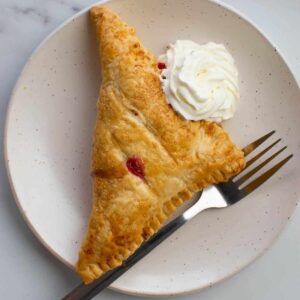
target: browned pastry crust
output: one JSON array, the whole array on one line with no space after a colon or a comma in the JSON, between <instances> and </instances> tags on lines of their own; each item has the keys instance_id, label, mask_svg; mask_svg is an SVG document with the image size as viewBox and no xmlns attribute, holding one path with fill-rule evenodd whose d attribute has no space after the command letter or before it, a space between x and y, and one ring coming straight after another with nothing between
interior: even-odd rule
<instances>
[{"instance_id":1,"label":"browned pastry crust","mask_svg":"<svg viewBox=\"0 0 300 300\"><path fill-rule=\"evenodd\" d=\"M90 13L98 37L103 80L97 107L98 111L94 136L92 159L93 191L94 202L87 233L80 252L76 268L85 283L89 283L110 269L119 265L138 248L140 244L158 230L162 223L183 201L187 200L196 192L211 184L226 181L233 175L239 172L244 167L244 157L242 151L232 143L229 137L222 127L215 123L205 121L195 122L186 121L179 117L167 103L161 87L156 59L141 43L135 34L135 30L122 21L116 14L106 7L93 7ZM145 178L136 176L126 168L126 160L136 156L143 162Z\"/></svg>"}]
</instances>

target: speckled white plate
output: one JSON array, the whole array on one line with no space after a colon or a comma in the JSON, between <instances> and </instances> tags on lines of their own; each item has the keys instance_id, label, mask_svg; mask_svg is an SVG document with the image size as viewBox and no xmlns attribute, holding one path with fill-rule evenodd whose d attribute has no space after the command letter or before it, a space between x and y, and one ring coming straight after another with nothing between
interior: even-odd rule
<instances>
[{"instance_id":1,"label":"speckled white plate","mask_svg":"<svg viewBox=\"0 0 300 300\"><path fill-rule=\"evenodd\" d=\"M235 117L225 124L234 141L242 146L273 129L278 130L274 138L283 137L283 143L289 146L289 153L294 153L294 158L290 163L257 191L230 209L206 211L185 226L113 284L112 288L127 293L157 296L187 293L209 286L230 276L243 268L266 250L287 222L295 208L300 194L300 112L299 89L290 71L275 47L251 23L228 7L205 0L166 0L128 0L110 2L109 5L129 23L137 28L138 33L145 45L157 54L163 52L167 44L178 39L192 39L201 43L211 41L224 43L234 55L240 73L241 103ZM89 161L92 131L95 115L95 106L100 83L100 77L96 47L86 11L80 13L67 22L46 39L35 52L24 69L15 88L8 111L6 133L6 160L13 192L23 216L40 241L58 258L71 268L75 263L80 244L83 237L91 205L91 182L89 174Z\"/></svg>"}]
</instances>

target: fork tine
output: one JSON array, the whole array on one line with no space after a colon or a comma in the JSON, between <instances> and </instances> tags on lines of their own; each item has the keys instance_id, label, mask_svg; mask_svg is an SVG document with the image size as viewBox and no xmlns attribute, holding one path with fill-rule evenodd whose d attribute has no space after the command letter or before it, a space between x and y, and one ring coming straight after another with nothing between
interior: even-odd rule
<instances>
[{"instance_id":1,"label":"fork tine","mask_svg":"<svg viewBox=\"0 0 300 300\"><path fill-rule=\"evenodd\" d=\"M273 167L260 176L250 183L240 191L243 196L240 198L242 198L247 195L253 191L261 185L273 175L284 165L293 157L293 154L291 154Z\"/></svg>"},{"instance_id":2,"label":"fork tine","mask_svg":"<svg viewBox=\"0 0 300 300\"><path fill-rule=\"evenodd\" d=\"M260 145L271 136L275 133L275 130L272 131L264 136L260 138L248 145L244 148L241 150L243 151L245 156L247 156L249 154Z\"/></svg>"},{"instance_id":3,"label":"fork tine","mask_svg":"<svg viewBox=\"0 0 300 300\"><path fill-rule=\"evenodd\" d=\"M242 170L244 170L250 166L255 162L268 151L278 143L281 141L281 138L279 139L269 146L254 157L247 162L246 161L246 165L244 169Z\"/></svg>"},{"instance_id":4,"label":"fork tine","mask_svg":"<svg viewBox=\"0 0 300 300\"><path fill-rule=\"evenodd\" d=\"M281 153L283 151L287 148L286 146L284 147L275 153L271 156L256 167L240 178L234 183L238 186L240 186L242 184L256 173L261 169L268 163Z\"/></svg>"},{"instance_id":5,"label":"fork tine","mask_svg":"<svg viewBox=\"0 0 300 300\"><path fill-rule=\"evenodd\" d=\"M242 171L243 172L255 162L268 151L273 147L279 142L282 140L280 139L279 139L265 149L259 153L254 157L248 161L247 160L246 165ZM231 180L232 180L238 176L240 174L238 174L232 177L231 176Z\"/></svg>"}]
</instances>

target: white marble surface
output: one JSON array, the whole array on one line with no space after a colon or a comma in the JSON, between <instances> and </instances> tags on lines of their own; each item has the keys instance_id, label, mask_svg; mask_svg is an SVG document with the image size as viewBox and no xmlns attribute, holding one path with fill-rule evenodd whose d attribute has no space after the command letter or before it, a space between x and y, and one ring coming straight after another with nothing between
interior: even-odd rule
<instances>
[{"instance_id":1,"label":"white marble surface","mask_svg":"<svg viewBox=\"0 0 300 300\"><path fill-rule=\"evenodd\" d=\"M0 299L58 299L74 286L79 280L76 275L48 254L31 233L18 212L9 188L3 161L3 150L1 146L0 153L0 247ZM96 1L88 0L0 0L0 97L0 136L2 140L6 110L12 88L22 67L33 50L47 34L68 17ZM280 237L266 254L242 272L220 284L196 294L175 299L200 299L204 300L223 299L261 299L268 300L297 299L300 292L300 212L298 208L289 225ZM297 78L300 83L300 32L300 2L296 0L226 0L225 2L240 10L264 30L283 53ZM117 299L125 300L134 298L116 293L107 290L96 298L110 300Z\"/></svg>"}]
</instances>

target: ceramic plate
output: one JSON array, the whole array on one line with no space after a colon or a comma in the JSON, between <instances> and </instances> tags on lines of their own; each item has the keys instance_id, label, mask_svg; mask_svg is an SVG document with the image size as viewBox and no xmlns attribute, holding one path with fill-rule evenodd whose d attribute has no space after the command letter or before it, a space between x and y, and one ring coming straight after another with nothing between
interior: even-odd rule
<instances>
[{"instance_id":1,"label":"ceramic plate","mask_svg":"<svg viewBox=\"0 0 300 300\"><path fill-rule=\"evenodd\" d=\"M235 58L240 73L241 99L239 108L234 118L224 124L234 141L241 146L274 129L278 130L273 139L283 137L283 144L290 146L286 154L293 153L294 157L282 170L255 192L236 205L227 209L206 211L186 225L113 284L112 288L126 293L155 296L180 294L204 288L222 280L242 269L266 250L287 222L295 208L300 192L299 182L300 178L300 112L299 89L290 71L275 46L248 21L235 11L218 3L202 0L151 0L126 0L107 3L125 20L136 28L144 44L156 54L164 52L166 45L178 39L191 39L200 43L213 41L225 44ZM21 212L33 231L44 245L59 259L70 267L74 267L91 206L91 181L89 173L89 162L92 132L95 116L95 106L100 84L100 75L94 35L89 23L87 10L72 18L47 38L35 52L24 69L15 88L8 111L6 133L6 156L8 171L13 191Z\"/></svg>"}]
</instances>

